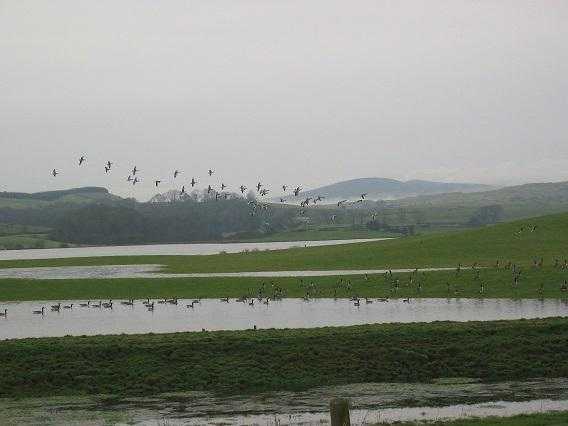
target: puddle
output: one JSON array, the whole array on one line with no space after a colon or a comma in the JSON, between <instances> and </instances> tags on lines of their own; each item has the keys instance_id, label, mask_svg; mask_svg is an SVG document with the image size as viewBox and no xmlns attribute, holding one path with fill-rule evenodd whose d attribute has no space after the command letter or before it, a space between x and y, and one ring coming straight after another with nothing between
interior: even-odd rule
<instances>
[{"instance_id":1,"label":"puddle","mask_svg":"<svg viewBox=\"0 0 568 426\"><path fill-rule=\"evenodd\" d=\"M505 416L568 410L568 379L543 379L523 382L510 382L491 384L467 382L428 384L359 384L344 386L322 387L303 392L281 392L239 397L220 397L204 392L159 395L155 397L139 398L97 397L0 400L0 417L14 424L78 424L82 425L115 424L160 425L213 425L226 424L249 425L324 424L329 423L328 405L331 398L338 397L350 399L352 424L357 425L387 422L426 420L445 420L470 417Z\"/></svg>"}]
</instances>

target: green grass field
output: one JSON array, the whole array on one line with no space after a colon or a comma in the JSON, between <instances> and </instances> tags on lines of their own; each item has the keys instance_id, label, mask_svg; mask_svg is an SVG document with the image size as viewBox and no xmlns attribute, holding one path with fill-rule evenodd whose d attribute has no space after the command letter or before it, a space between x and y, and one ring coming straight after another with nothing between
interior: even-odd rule
<instances>
[{"instance_id":1,"label":"green grass field","mask_svg":"<svg viewBox=\"0 0 568 426\"><path fill-rule=\"evenodd\" d=\"M0 301L96 299L135 299L176 297L181 298L209 298L255 296L263 283L267 284L266 296L271 296L271 283L283 288L286 297L305 297L309 283L314 285L309 297L350 297L356 295L360 297L418 297L505 298L568 298L568 292L560 290L568 274L565 270L546 267L542 269L529 268L522 272L519 282L514 287L511 270L501 269L479 270L479 278L473 269L464 269L458 274L454 271L445 271L414 274L393 274L393 280L381 275L360 276L303 278L303 283L297 278L280 278L272 279L250 278L182 278L154 279L104 279L37 280L5 279L0 280ZM347 281L352 284L349 290L346 285ZM337 285L342 278L344 285ZM480 293L482 283L485 291ZM400 282L396 290L396 279Z\"/></svg>"},{"instance_id":2,"label":"green grass field","mask_svg":"<svg viewBox=\"0 0 568 426\"><path fill-rule=\"evenodd\" d=\"M568 319L550 319L473 323L392 324L298 330L279 330L103 336L30 339L5 341L0 344L0 397L18 397L93 394L143 395L177 391L204 390L230 394L261 392L275 390L301 390L324 384L332 385L379 382L425 382L440 378L470 377L488 381L500 381L541 377L566 377L568 373Z\"/></svg>"},{"instance_id":3,"label":"green grass field","mask_svg":"<svg viewBox=\"0 0 568 426\"><path fill-rule=\"evenodd\" d=\"M239 242L270 242L293 241L311 241L332 240L355 239L379 238L394 237L398 235L386 233L382 231L376 231L364 228L356 229L349 227L337 227L337 229L329 229L331 228L302 230L279 232L256 238L243 239Z\"/></svg>"},{"instance_id":4,"label":"green grass field","mask_svg":"<svg viewBox=\"0 0 568 426\"><path fill-rule=\"evenodd\" d=\"M321 385L381 382L425 382L439 378L472 377L487 381L499 381L540 377L566 377L568 373L568 319L460 323L398 324L294 330L157 334L29 339L5 341L0 345L0 397L12 397L99 394L139 395L192 390L205 390L223 393L252 393L276 390L299 390Z\"/></svg>"},{"instance_id":5,"label":"green grass field","mask_svg":"<svg viewBox=\"0 0 568 426\"><path fill-rule=\"evenodd\" d=\"M554 256L563 259L567 256L568 214L537 218L530 220L497 225L480 229L442 234L432 234L386 241L324 247L313 247L276 251L268 251L206 256L138 256L38 260L0 261L0 268L14 267L119 264L165 264L167 272L179 273L186 272L234 272L238 271L347 269L378 268L451 267L459 264L468 265L477 262L481 265L493 265L498 259L502 261L509 260L524 266L530 265L534 257L543 257L546 264L550 265ZM538 226L534 233L528 229L533 225ZM519 233L522 226L524 231Z\"/></svg>"},{"instance_id":6,"label":"green grass field","mask_svg":"<svg viewBox=\"0 0 568 426\"><path fill-rule=\"evenodd\" d=\"M395 423L399 426L414 426L418 425L439 426L564 426L568 424L568 412L559 412L555 413L547 413L527 415L522 415L511 417L502 418L494 417L474 419L467 419L451 421L421 422L401 423Z\"/></svg>"}]
</instances>

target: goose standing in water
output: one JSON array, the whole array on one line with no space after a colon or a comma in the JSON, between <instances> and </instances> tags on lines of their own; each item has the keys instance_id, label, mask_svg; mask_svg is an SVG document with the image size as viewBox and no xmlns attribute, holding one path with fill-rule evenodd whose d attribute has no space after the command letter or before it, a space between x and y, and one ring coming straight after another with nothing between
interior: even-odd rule
<instances>
[{"instance_id":1,"label":"goose standing in water","mask_svg":"<svg viewBox=\"0 0 568 426\"><path fill-rule=\"evenodd\" d=\"M53 305L51 306L51 310L54 311L59 312L61 308L61 303L56 304L58 305Z\"/></svg>"},{"instance_id":2,"label":"goose standing in water","mask_svg":"<svg viewBox=\"0 0 568 426\"><path fill-rule=\"evenodd\" d=\"M45 312L45 307L42 307L41 310L36 310L32 311L32 314L38 315L42 315L43 316Z\"/></svg>"},{"instance_id":3,"label":"goose standing in water","mask_svg":"<svg viewBox=\"0 0 568 426\"><path fill-rule=\"evenodd\" d=\"M174 173L174 179L178 177L178 176L181 172L179 170L175 170Z\"/></svg>"},{"instance_id":4,"label":"goose standing in water","mask_svg":"<svg viewBox=\"0 0 568 426\"><path fill-rule=\"evenodd\" d=\"M214 172L212 169L209 169L208 172L209 176L211 177Z\"/></svg>"},{"instance_id":5,"label":"goose standing in water","mask_svg":"<svg viewBox=\"0 0 568 426\"><path fill-rule=\"evenodd\" d=\"M82 307L89 307L91 302L90 303L90 299L87 303L80 303L79 306Z\"/></svg>"},{"instance_id":6,"label":"goose standing in water","mask_svg":"<svg viewBox=\"0 0 568 426\"><path fill-rule=\"evenodd\" d=\"M243 193L246 191L247 187L243 185L241 185L239 189L240 189L241 193L245 194Z\"/></svg>"},{"instance_id":7,"label":"goose standing in water","mask_svg":"<svg viewBox=\"0 0 568 426\"><path fill-rule=\"evenodd\" d=\"M52 172L53 177L55 177L60 173L55 169L53 169Z\"/></svg>"},{"instance_id":8,"label":"goose standing in water","mask_svg":"<svg viewBox=\"0 0 568 426\"><path fill-rule=\"evenodd\" d=\"M69 304L71 305L65 305L64 304L63 309L71 309L73 308L73 304Z\"/></svg>"},{"instance_id":9,"label":"goose standing in water","mask_svg":"<svg viewBox=\"0 0 568 426\"><path fill-rule=\"evenodd\" d=\"M4 309L4 312L0 312L0 317L7 317L7 309Z\"/></svg>"},{"instance_id":10,"label":"goose standing in water","mask_svg":"<svg viewBox=\"0 0 568 426\"><path fill-rule=\"evenodd\" d=\"M81 156L79 160L79 166L81 166L86 160L87 159L83 156Z\"/></svg>"},{"instance_id":11,"label":"goose standing in water","mask_svg":"<svg viewBox=\"0 0 568 426\"><path fill-rule=\"evenodd\" d=\"M190 183L192 188L195 187L196 183L197 185L197 180L196 182L195 178L192 178L191 182Z\"/></svg>"}]
</instances>

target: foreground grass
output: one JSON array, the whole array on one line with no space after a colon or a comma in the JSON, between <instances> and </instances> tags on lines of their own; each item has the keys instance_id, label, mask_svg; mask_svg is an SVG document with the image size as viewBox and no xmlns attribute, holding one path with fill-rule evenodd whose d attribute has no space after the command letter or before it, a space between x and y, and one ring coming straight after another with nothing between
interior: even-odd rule
<instances>
[{"instance_id":1,"label":"foreground grass","mask_svg":"<svg viewBox=\"0 0 568 426\"><path fill-rule=\"evenodd\" d=\"M485 266L492 265L498 260L507 260L526 266L535 258L544 258L546 264L550 264L553 257L563 258L568 256L566 242L568 238L568 213L466 231L443 234L434 234L377 242L321 247L300 248L285 250L199 256L134 256L87 258L7 261L0 262L0 268L13 267L84 265L127 264L165 264L168 272L236 272L240 271L344 269L383 268L446 267L461 264L470 265L475 262ZM533 225L538 226L534 232L529 231Z\"/></svg>"},{"instance_id":2,"label":"foreground grass","mask_svg":"<svg viewBox=\"0 0 568 426\"><path fill-rule=\"evenodd\" d=\"M504 418L494 417L474 419L467 419L451 421L421 422L395 423L400 426L414 426L418 425L439 426L565 426L568 422L568 412L557 412L553 413L543 413L527 415L522 415Z\"/></svg>"},{"instance_id":3,"label":"foreground grass","mask_svg":"<svg viewBox=\"0 0 568 426\"><path fill-rule=\"evenodd\" d=\"M382 275L334 277L307 277L302 280L297 278L186 278L150 279L80 279L58 280L0 279L0 301L103 299L188 298L208 298L256 296L263 283L266 289L263 296L272 296L272 284L283 289L285 297L304 297L309 290L309 297L377 297L446 298L568 298L568 292L560 290L564 281L568 276L568 271L548 266L544 268L529 268L523 271L518 285L514 287L511 270L490 268L477 271L470 268L459 271L444 271L413 274L409 273L394 274L392 279ZM345 286L349 281L350 287Z\"/></svg>"},{"instance_id":4,"label":"foreground grass","mask_svg":"<svg viewBox=\"0 0 568 426\"><path fill-rule=\"evenodd\" d=\"M234 332L191 333L50 338L5 341L0 343L0 397L17 397L93 394L145 395L167 392L203 390L225 393L250 393L277 390L303 390L323 384L334 385L373 382L424 382L439 378L464 377L477 377L487 381L497 381L543 377L566 377L568 373L568 319L470 323L395 324L302 330L273 330Z\"/></svg>"}]
</instances>

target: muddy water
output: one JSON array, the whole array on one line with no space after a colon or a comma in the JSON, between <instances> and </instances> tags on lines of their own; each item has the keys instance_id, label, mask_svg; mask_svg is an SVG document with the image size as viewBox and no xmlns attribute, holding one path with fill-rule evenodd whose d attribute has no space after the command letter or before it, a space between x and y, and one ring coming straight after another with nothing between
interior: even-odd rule
<instances>
[{"instance_id":1,"label":"muddy water","mask_svg":"<svg viewBox=\"0 0 568 426\"><path fill-rule=\"evenodd\" d=\"M399 421L432 420L444 420L471 417L502 416L568 410L568 379L553 379L487 384L463 380L430 384L359 384L344 386L323 387L304 392L277 392L250 396L230 397L220 397L202 392L171 394L145 398L122 398L112 397L0 400L0 417L12 424L93 424L180 425L217 425L221 424L254 425L318 424L329 423L328 405L331 397L349 398L352 409L351 416L352 424L359 425L381 422L392 423Z\"/></svg>"},{"instance_id":2,"label":"muddy water","mask_svg":"<svg viewBox=\"0 0 568 426\"><path fill-rule=\"evenodd\" d=\"M531 299L516 300L506 299L413 299L408 302L398 298L383 303L375 299L369 304L363 299L358 306L346 299L315 299L308 301L300 299L286 299L268 302L255 300L253 307L247 302L238 302L233 299L228 303L219 300L205 299L191 308L185 307L192 301L180 299L177 305L155 303L153 311L149 311L139 300L132 306L125 306L116 300L111 309L78 306L84 301L66 301L62 305L73 305L72 309L61 308L61 312L51 312L50 307L55 302L17 302L0 304L0 311L7 309L7 317L0 319L0 339L35 337L52 337L70 335L88 335L154 333L211 330L237 330L250 329L256 326L261 329L274 328L308 328L383 323L401 323L447 321L488 321L568 316L568 302L554 299L535 300ZM45 308L45 315L36 315L31 312L39 309Z\"/></svg>"},{"instance_id":3,"label":"muddy water","mask_svg":"<svg viewBox=\"0 0 568 426\"><path fill-rule=\"evenodd\" d=\"M377 239L361 239L314 241L242 243L218 243L184 244L162 244L119 246L85 247L64 248L56 249L42 249L8 250L0 251L0 260L44 259L61 258L118 256L165 255L209 255L223 252L230 253L258 250L279 250L297 247L310 247L357 243L386 240L390 238L381 238Z\"/></svg>"}]
</instances>

